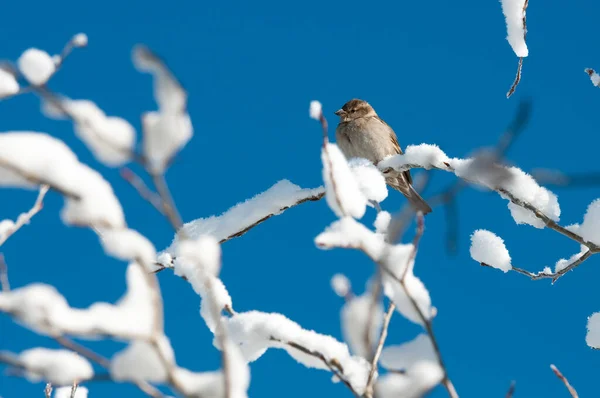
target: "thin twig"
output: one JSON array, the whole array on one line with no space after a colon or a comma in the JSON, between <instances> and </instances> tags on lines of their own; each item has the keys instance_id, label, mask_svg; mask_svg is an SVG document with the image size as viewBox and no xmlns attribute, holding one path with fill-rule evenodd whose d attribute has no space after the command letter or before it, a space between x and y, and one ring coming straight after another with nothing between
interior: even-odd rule
<instances>
[{"instance_id":1,"label":"thin twig","mask_svg":"<svg viewBox=\"0 0 600 398\"><path fill-rule=\"evenodd\" d=\"M130 169L124 166L120 171L121 177L126 181L137 191L140 196L154 207L157 211L163 215L165 215L164 205L163 205L161 197L156 193L150 189L140 177Z\"/></svg>"},{"instance_id":2,"label":"thin twig","mask_svg":"<svg viewBox=\"0 0 600 398\"><path fill-rule=\"evenodd\" d=\"M575 389L571 386L566 377L560 372L556 366L552 364L550 367L557 377L564 383L570 394L572 398L579 398L578 394Z\"/></svg>"},{"instance_id":3,"label":"thin twig","mask_svg":"<svg viewBox=\"0 0 600 398\"><path fill-rule=\"evenodd\" d=\"M4 244L10 237L22 227L30 221L43 207L43 200L49 188L49 185L41 185L38 195L34 204L32 208L28 211L19 215L16 221L12 227L2 236L0 236L0 246Z\"/></svg>"},{"instance_id":4,"label":"thin twig","mask_svg":"<svg viewBox=\"0 0 600 398\"><path fill-rule=\"evenodd\" d=\"M70 397L71 398L75 398L76 393L78 386L79 385L75 382L73 382L73 384L71 388Z\"/></svg>"},{"instance_id":5,"label":"thin twig","mask_svg":"<svg viewBox=\"0 0 600 398\"><path fill-rule=\"evenodd\" d=\"M513 398L513 397L515 390L516 386L516 382L514 381L512 381L505 397L506 398Z\"/></svg>"},{"instance_id":6,"label":"thin twig","mask_svg":"<svg viewBox=\"0 0 600 398\"><path fill-rule=\"evenodd\" d=\"M373 395L373 386L375 379L375 373L378 367L378 363L385 341L387 337L388 329L391 318L396 307L394 303L390 302L386 313L384 319L380 336L376 349L375 354L371 362L371 367L367 381L366 390L365 396L372 397Z\"/></svg>"},{"instance_id":7,"label":"thin twig","mask_svg":"<svg viewBox=\"0 0 600 398\"><path fill-rule=\"evenodd\" d=\"M380 299L382 288L381 273L378 267L376 269L374 285L371 291L371 299L368 312L368 318L365 324L365 329L363 332L363 338L368 355L367 360L370 361L374 358L375 354L374 347L371 334L372 326L375 321L375 315L379 312L377 307Z\"/></svg>"},{"instance_id":8,"label":"thin twig","mask_svg":"<svg viewBox=\"0 0 600 398\"><path fill-rule=\"evenodd\" d=\"M3 253L0 253L0 285L3 292L9 292L10 290L10 285L8 275L8 269Z\"/></svg>"},{"instance_id":9,"label":"thin twig","mask_svg":"<svg viewBox=\"0 0 600 398\"><path fill-rule=\"evenodd\" d=\"M523 57L519 57L518 67L516 76L514 81L512 85L507 94L506 95L509 99L515 91L521 79L523 62ZM525 0L522 11L523 15L522 19L524 38L523 36L524 41L526 39L527 31L526 12L528 5L529 0Z\"/></svg>"},{"instance_id":10,"label":"thin twig","mask_svg":"<svg viewBox=\"0 0 600 398\"><path fill-rule=\"evenodd\" d=\"M344 371L340 363L334 359L330 361L321 353L316 351L312 351L305 347L295 342L288 341L284 341L271 337L271 340L284 344L285 344L302 352L305 354L312 356L321 360L330 370L330 371L348 387L355 397L360 398L361 396L352 386L349 381L345 379L344 374L343 376Z\"/></svg>"},{"instance_id":11,"label":"thin twig","mask_svg":"<svg viewBox=\"0 0 600 398\"><path fill-rule=\"evenodd\" d=\"M44 390L45 396L45 398L51 398L52 393L53 389L52 390L52 385L51 383L47 383Z\"/></svg>"},{"instance_id":12,"label":"thin twig","mask_svg":"<svg viewBox=\"0 0 600 398\"><path fill-rule=\"evenodd\" d=\"M162 203L164 213L171 224L173 228L176 232L180 230L183 225L182 221L173 199L170 191L166 182L164 174L160 174L152 173L152 179Z\"/></svg>"}]
</instances>

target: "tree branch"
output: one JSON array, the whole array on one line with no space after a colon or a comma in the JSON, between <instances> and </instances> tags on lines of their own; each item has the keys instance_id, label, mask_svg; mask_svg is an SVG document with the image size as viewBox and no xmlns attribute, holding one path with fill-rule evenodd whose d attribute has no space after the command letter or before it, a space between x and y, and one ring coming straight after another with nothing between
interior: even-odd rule
<instances>
[{"instance_id":1,"label":"tree branch","mask_svg":"<svg viewBox=\"0 0 600 398\"><path fill-rule=\"evenodd\" d=\"M41 185L37 198L33 206L30 210L25 213L20 214L17 219L13 226L6 232L4 236L0 236L0 247L16 232L23 226L29 222L43 207L43 200L49 188L49 185Z\"/></svg>"},{"instance_id":2,"label":"tree branch","mask_svg":"<svg viewBox=\"0 0 600 398\"><path fill-rule=\"evenodd\" d=\"M566 377L560 372L556 366L552 364L550 367L557 377L564 383L570 394L572 398L579 398L578 394L575 389L571 386Z\"/></svg>"},{"instance_id":3,"label":"tree branch","mask_svg":"<svg viewBox=\"0 0 600 398\"><path fill-rule=\"evenodd\" d=\"M375 353L371 362L371 369L367 381L367 385L365 391L365 397L373 397L373 386L375 379L375 373L378 367L378 363L385 341L387 337L388 329L391 318L396 307L394 303L390 302L386 313L384 319L380 336L376 349Z\"/></svg>"}]
</instances>

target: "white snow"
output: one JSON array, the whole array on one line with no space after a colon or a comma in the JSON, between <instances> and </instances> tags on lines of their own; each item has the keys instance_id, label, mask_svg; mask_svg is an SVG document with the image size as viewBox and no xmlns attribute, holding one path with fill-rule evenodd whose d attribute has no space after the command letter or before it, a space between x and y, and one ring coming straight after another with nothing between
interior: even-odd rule
<instances>
[{"instance_id":1,"label":"white snow","mask_svg":"<svg viewBox=\"0 0 600 398\"><path fill-rule=\"evenodd\" d=\"M584 216L583 222L576 231L572 231L580 235L584 239L597 245L600 245L600 199L596 199L590 203Z\"/></svg>"},{"instance_id":2,"label":"white snow","mask_svg":"<svg viewBox=\"0 0 600 398\"><path fill-rule=\"evenodd\" d=\"M281 180L266 191L234 206L221 215L198 219L185 224L182 229L187 238L194 239L202 235L210 235L219 241L226 239L271 215L279 215L286 209L302 201L315 199L324 192L322 188L312 189L303 189L287 180ZM175 255L179 241L177 234L171 245L166 251Z\"/></svg>"},{"instance_id":3,"label":"white snow","mask_svg":"<svg viewBox=\"0 0 600 398\"><path fill-rule=\"evenodd\" d=\"M384 313L382 305L379 299L373 306L372 292L368 291L360 296L353 297L345 303L341 310L341 318L342 332L344 339L354 354L366 358L370 357L376 344L379 339ZM369 341L372 345L367 345L367 332L368 330Z\"/></svg>"},{"instance_id":4,"label":"white snow","mask_svg":"<svg viewBox=\"0 0 600 398\"><path fill-rule=\"evenodd\" d=\"M86 309L79 309L71 308L64 297L52 286L41 284L33 284L6 292L0 292L0 311L12 314L18 321L39 333L49 335L66 333L84 338L92 338L99 335L116 336L120 338L127 338L148 336L151 332L154 314L152 289L148 284L144 268L132 262L127 269L127 292L115 305L104 303L96 303Z\"/></svg>"},{"instance_id":5,"label":"white snow","mask_svg":"<svg viewBox=\"0 0 600 398\"><path fill-rule=\"evenodd\" d=\"M60 349L54 350L43 348L33 348L25 351L21 352L18 358L26 368L26 375L29 380L34 381L44 380L50 383L58 385L69 385L75 382L81 382L92 378L94 374L91 364L83 357L71 351Z\"/></svg>"},{"instance_id":6,"label":"white snow","mask_svg":"<svg viewBox=\"0 0 600 398\"><path fill-rule=\"evenodd\" d=\"M525 5L525 0L501 0L502 8L505 17L507 28L507 39L513 50L518 57L528 57L528 49L525 40L525 33L523 20L525 15L524 7Z\"/></svg>"},{"instance_id":7,"label":"white snow","mask_svg":"<svg viewBox=\"0 0 600 398\"><path fill-rule=\"evenodd\" d=\"M399 172L407 170L413 167L420 167L428 170L433 168L447 170L449 169L447 164L450 160L446 154L436 145L426 144L424 143L419 145L410 145L405 148L404 154L401 154L389 156L378 163L377 167L382 171L391 168Z\"/></svg>"},{"instance_id":8,"label":"white snow","mask_svg":"<svg viewBox=\"0 0 600 398\"><path fill-rule=\"evenodd\" d=\"M179 383L183 388L184 393L188 396L201 397L225 397L224 385L225 381L223 371L203 372L196 373L182 368L177 368L174 373ZM234 398L247 398L247 391L250 380L250 371L237 346L229 343L226 350L229 375L229 397Z\"/></svg>"},{"instance_id":9,"label":"white snow","mask_svg":"<svg viewBox=\"0 0 600 398\"><path fill-rule=\"evenodd\" d=\"M503 241L500 237L489 231L480 229L475 231L471 237L470 256L476 261L480 263L484 263L488 265L501 270L506 273L512 269L510 255Z\"/></svg>"},{"instance_id":10,"label":"white snow","mask_svg":"<svg viewBox=\"0 0 600 398\"><path fill-rule=\"evenodd\" d=\"M374 227L376 228L376 232L380 234L386 234L390 223L392 218L391 214L389 212L385 211L379 211L374 222Z\"/></svg>"},{"instance_id":11,"label":"white snow","mask_svg":"<svg viewBox=\"0 0 600 398\"><path fill-rule=\"evenodd\" d=\"M331 286L335 293L340 297L346 297L350 293L351 289L351 284L347 277L343 274L337 273L331 279Z\"/></svg>"},{"instance_id":12,"label":"white snow","mask_svg":"<svg viewBox=\"0 0 600 398\"><path fill-rule=\"evenodd\" d=\"M587 328L586 341L587 345L593 348L600 349L600 312L596 312L591 315L588 319L587 324Z\"/></svg>"},{"instance_id":13,"label":"white snow","mask_svg":"<svg viewBox=\"0 0 600 398\"><path fill-rule=\"evenodd\" d=\"M116 228L124 226L125 222L122 208L111 187L99 173L80 163L72 151L61 141L43 133L31 132L6 132L0 134L0 186L30 188L40 184L47 184L54 188L62 191L67 195L65 205L61 213L62 218L65 223L75 225L85 225L104 226Z\"/></svg>"},{"instance_id":14,"label":"white snow","mask_svg":"<svg viewBox=\"0 0 600 398\"><path fill-rule=\"evenodd\" d=\"M330 369L321 359L309 353L319 353L332 367L336 368L343 378L348 381L360 395L364 392L370 368L370 364L363 358L351 355L346 344L341 343L330 336L319 334L313 331L304 329L281 314L250 311L249 312L239 313L226 320L228 335L240 348L243 355L247 361L253 361L257 359L269 348L282 348L297 361L307 367L328 370ZM302 347L310 352L308 353L292 347L294 345ZM342 366L337 368L336 363Z\"/></svg>"},{"instance_id":15,"label":"white snow","mask_svg":"<svg viewBox=\"0 0 600 398\"><path fill-rule=\"evenodd\" d=\"M83 47L87 46L88 42L88 36L84 33L79 33L75 35L74 35L71 41L75 47Z\"/></svg>"},{"instance_id":16,"label":"white snow","mask_svg":"<svg viewBox=\"0 0 600 398\"><path fill-rule=\"evenodd\" d=\"M558 221L561 213L560 207L556 195L545 188L539 186L533 177L516 167L507 167L491 163L482 157L465 159L451 159L450 164L454 169L457 176L476 183L493 190L504 190L510 193L516 198L532 205L554 221ZM514 220L518 224L528 224L537 228L544 228L545 224L530 211L509 201L508 207ZM500 193L503 198L508 199L504 194Z\"/></svg>"},{"instance_id":17,"label":"white snow","mask_svg":"<svg viewBox=\"0 0 600 398\"><path fill-rule=\"evenodd\" d=\"M108 117L94 102L87 100L73 100L66 98L60 98L53 102L45 101L42 106L43 111L46 116L57 119L65 118L65 112L73 119L75 133L87 146L98 160L109 166L120 166L131 160L134 150L136 138L136 132L129 122L119 117Z\"/></svg>"},{"instance_id":18,"label":"white snow","mask_svg":"<svg viewBox=\"0 0 600 398\"><path fill-rule=\"evenodd\" d=\"M573 255L568 259L561 259L556 262L555 267L555 272L557 273L568 267L570 265L577 260L589 250L586 246L582 245L581 246L580 252Z\"/></svg>"},{"instance_id":19,"label":"white snow","mask_svg":"<svg viewBox=\"0 0 600 398\"><path fill-rule=\"evenodd\" d=\"M322 249L343 248L352 248L364 250L368 256L377 262L382 256L386 247L383 236L375 233L367 228L362 224L350 217L344 217L334 222L315 238L315 242L318 247Z\"/></svg>"},{"instance_id":20,"label":"white snow","mask_svg":"<svg viewBox=\"0 0 600 398\"><path fill-rule=\"evenodd\" d=\"M37 86L45 84L56 71L54 62L49 54L44 51L34 48L30 48L21 55L17 62L19 70L30 84Z\"/></svg>"},{"instance_id":21,"label":"white snow","mask_svg":"<svg viewBox=\"0 0 600 398\"><path fill-rule=\"evenodd\" d=\"M54 398L71 398L72 386L66 386L62 387L59 387L54 390ZM88 398L88 389L83 386L77 386L75 393L73 398Z\"/></svg>"},{"instance_id":22,"label":"white snow","mask_svg":"<svg viewBox=\"0 0 600 398\"><path fill-rule=\"evenodd\" d=\"M113 356L111 360L110 369L111 376L114 380L121 381L146 381L156 383L164 383L167 379L167 369L156 349L156 347L148 342L136 340L131 342L127 347ZM164 358L171 364L175 363L174 353L167 336L163 336L157 341Z\"/></svg>"},{"instance_id":23,"label":"white snow","mask_svg":"<svg viewBox=\"0 0 600 398\"><path fill-rule=\"evenodd\" d=\"M385 200L388 195L388 191L384 176L372 162L366 159L360 158L352 158L348 163L361 192L367 200L374 201L379 203Z\"/></svg>"},{"instance_id":24,"label":"white snow","mask_svg":"<svg viewBox=\"0 0 600 398\"><path fill-rule=\"evenodd\" d=\"M384 294L396 304L396 310L406 318L412 322L423 325L423 320L420 314L427 320L431 319L433 312L431 306L431 299L428 291L420 279L414 275L413 271L414 265L414 259L410 259L414 248L413 244L400 244L391 246L385 257L382 261L382 265L390 272L383 272L382 277L384 290ZM404 288L399 281L404 277ZM413 300L417 304L417 309L413 303Z\"/></svg>"},{"instance_id":25,"label":"white snow","mask_svg":"<svg viewBox=\"0 0 600 398\"><path fill-rule=\"evenodd\" d=\"M19 85L14 75L10 71L3 69L0 65L0 98L18 93L20 89Z\"/></svg>"},{"instance_id":26,"label":"white snow","mask_svg":"<svg viewBox=\"0 0 600 398\"><path fill-rule=\"evenodd\" d=\"M204 271L209 275L218 276L221 264L221 250L219 242L213 237L209 235L201 235L197 240L185 240L178 245L177 262L188 261L203 268Z\"/></svg>"},{"instance_id":27,"label":"white snow","mask_svg":"<svg viewBox=\"0 0 600 398\"><path fill-rule=\"evenodd\" d=\"M11 233L15 226L15 224L12 220L6 219L1 221L0 222L0 242L4 242L7 236Z\"/></svg>"},{"instance_id":28,"label":"white snow","mask_svg":"<svg viewBox=\"0 0 600 398\"><path fill-rule=\"evenodd\" d=\"M322 114L322 104L318 101L314 100L310 102L309 113L309 115L312 119L319 120Z\"/></svg>"},{"instance_id":29,"label":"white snow","mask_svg":"<svg viewBox=\"0 0 600 398\"><path fill-rule=\"evenodd\" d=\"M593 85L600 87L600 74L592 70L590 76L590 80L592 81Z\"/></svg>"},{"instance_id":30,"label":"white snow","mask_svg":"<svg viewBox=\"0 0 600 398\"><path fill-rule=\"evenodd\" d=\"M134 261L139 260L143 266L150 270L154 269L153 263L156 261L156 251L151 242L137 231L130 229L100 229L100 239L105 252L109 255L124 261Z\"/></svg>"},{"instance_id":31,"label":"white snow","mask_svg":"<svg viewBox=\"0 0 600 398\"><path fill-rule=\"evenodd\" d=\"M443 371L438 362L436 354L430 339L427 334L421 334L409 342L395 346L388 346L383 349L380 360L381 366L389 370L403 371L403 374L389 373L379 379L376 386L377 393L384 397L419 397L439 383L443 377Z\"/></svg>"},{"instance_id":32,"label":"white snow","mask_svg":"<svg viewBox=\"0 0 600 398\"><path fill-rule=\"evenodd\" d=\"M328 143L322 150L321 156L323 167L323 178L325 182L326 194L326 199L329 206L338 217L350 216L359 219L365 214L367 200L361 191L359 185L354 176L343 154L339 149L336 144Z\"/></svg>"},{"instance_id":33,"label":"white snow","mask_svg":"<svg viewBox=\"0 0 600 398\"><path fill-rule=\"evenodd\" d=\"M187 111L187 94L179 82L159 57L154 54L145 46L136 46L133 51L133 63L139 71L153 74L154 81L154 96L159 108L157 112L147 112L142 115L142 124L144 133L143 142L143 150L149 162L149 166L157 173L163 172L174 155L191 139L193 132L191 120Z\"/></svg>"}]
</instances>

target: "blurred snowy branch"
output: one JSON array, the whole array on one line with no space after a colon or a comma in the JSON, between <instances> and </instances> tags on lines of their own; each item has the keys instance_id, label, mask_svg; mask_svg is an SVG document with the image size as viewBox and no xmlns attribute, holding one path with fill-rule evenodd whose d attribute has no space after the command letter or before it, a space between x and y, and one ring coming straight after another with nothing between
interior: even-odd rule
<instances>
[{"instance_id":1,"label":"blurred snowy branch","mask_svg":"<svg viewBox=\"0 0 600 398\"><path fill-rule=\"evenodd\" d=\"M600 76L595 70L590 68L586 68L584 71L588 74L593 85L597 87L600 87Z\"/></svg>"},{"instance_id":2,"label":"blurred snowy branch","mask_svg":"<svg viewBox=\"0 0 600 398\"><path fill-rule=\"evenodd\" d=\"M559 370L555 365L550 366L555 375L564 383L570 394L572 398L577 398L579 397L577 392L576 391L570 384L566 378Z\"/></svg>"}]
</instances>

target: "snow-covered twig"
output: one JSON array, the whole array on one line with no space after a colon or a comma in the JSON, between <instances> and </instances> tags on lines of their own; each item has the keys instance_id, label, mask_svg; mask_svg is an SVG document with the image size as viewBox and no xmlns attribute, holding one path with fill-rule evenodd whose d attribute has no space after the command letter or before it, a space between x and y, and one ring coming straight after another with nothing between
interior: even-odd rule
<instances>
[{"instance_id":1,"label":"snow-covered twig","mask_svg":"<svg viewBox=\"0 0 600 398\"><path fill-rule=\"evenodd\" d=\"M0 246L2 246L6 241L9 238L23 226L29 223L32 217L36 215L43 207L43 200L49 188L47 185L42 185L40 189L36 200L32 208L28 211L19 215L17 219L14 223L8 220L6 220L0 223ZM9 223L11 224L5 227L1 225L5 223Z\"/></svg>"},{"instance_id":2,"label":"snow-covered twig","mask_svg":"<svg viewBox=\"0 0 600 398\"><path fill-rule=\"evenodd\" d=\"M350 382L343 377L344 370L339 362L334 359L330 361L321 353L317 351L313 351L295 342L291 341L285 341L281 340L271 337L271 340L288 346L298 350L305 354L316 358L323 362L332 373L347 386L354 395L354 396L359 398L361 395L355 390Z\"/></svg>"},{"instance_id":3,"label":"snow-covered twig","mask_svg":"<svg viewBox=\"0 0 600 398\"><path fill-rule=\"evenodd\" d=\"M570 394L572 398L579 398L578 394L575 389L571 386L567 379L559 370L556 366L552 364L551 366L550 366L555 375L564 383Z\"/></svg>"},{"instance_id":4,"label":"snow-covered twig","mask_svg":"<svg viewBox=\"0 0 600 398\"><path fill-rule=\"evenodd\" d=\"M590 68L586 68L585 71L588 74L593 85L597 87L600 87L600 74L598 74L595 70Z\"/></svg>"},{"instance_id":5,"label":"snow-covered twig","mask_svg":"<svg viewBox=\"0 0 600 398\"><path fill-rule=\"evenodd\" d=\"M53 389L52 390L52 385L51 383L47 383L44 390L45 396L45 398L51 398L52 393Z\"/></svg>"}]
</instances>

